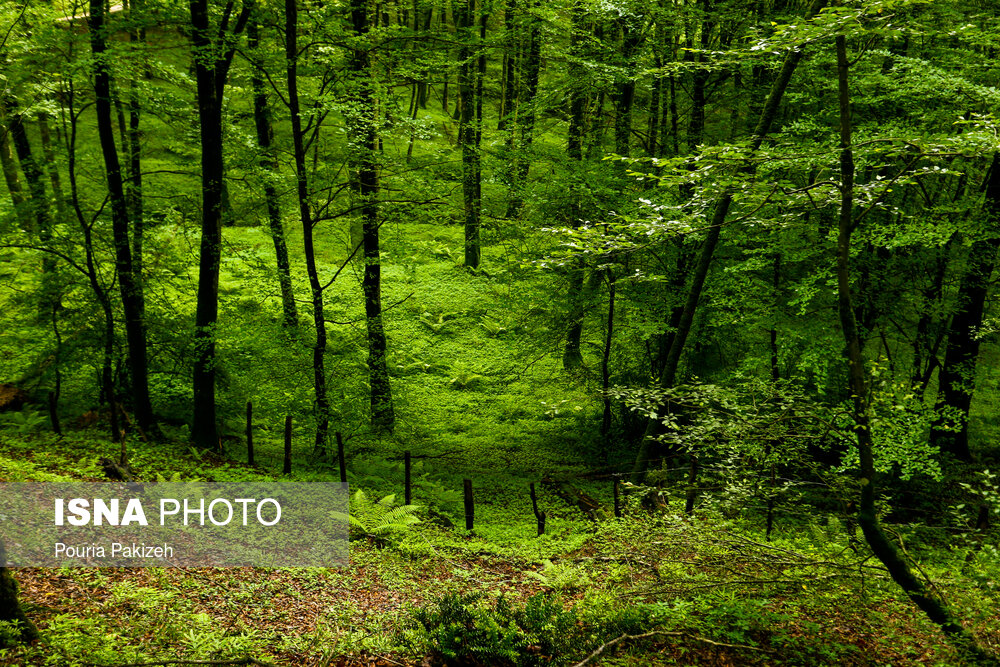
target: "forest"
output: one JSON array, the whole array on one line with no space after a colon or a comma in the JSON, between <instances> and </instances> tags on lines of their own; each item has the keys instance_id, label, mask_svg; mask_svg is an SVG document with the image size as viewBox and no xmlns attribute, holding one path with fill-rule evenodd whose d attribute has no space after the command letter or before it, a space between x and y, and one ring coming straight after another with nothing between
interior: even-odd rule
<instances>
[{"instance_id":1,"label":"forest","mask_svg":"<svg viewBox=\"0 0 1000 667\"><path fill-rule=\"evenodd\" d=\"M349 560L338 567L186 567L159 555L154 567L21 567L0 511L0 665L242 665L522 667L546 665L1000 665L1000 272L1000 5L981 0L0 0L0 495L13 483L349 483Z\"/></svg>"}]
</instances>

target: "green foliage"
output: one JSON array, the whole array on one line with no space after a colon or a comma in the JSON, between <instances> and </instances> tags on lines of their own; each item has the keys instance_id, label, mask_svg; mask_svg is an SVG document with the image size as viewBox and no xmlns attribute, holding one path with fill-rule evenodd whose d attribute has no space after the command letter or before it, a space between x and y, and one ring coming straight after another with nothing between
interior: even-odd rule
<instances>
[{"instance_id":1,"label":"green foliage","mask_svg":"<svg viewBox=\"0 0 1000 667\"><path fill-rule=\"evenodd\" d=\"M536 579L543 587L557 592L577 590L591 585L592 581L585 570L581 567L570 562L562 561L557 563L545 558L542 562L542 569L538 571L530 570L525 572L526 576Z\"/></svg>"},{"instance_id":2,"label":"green foliage","mask_svg":"<svg viewBox=\"0 0 1000 667\"><path fill-rule=\"evenodd\" d=\"M388 537L395 533L407 530L411 526L421 521L415 514L420 510L418 505L395 505L395 494L390 494L374 502L359 488L350 498L350 513L334 512L333 516L347 521L358 536Z\"/></svg>"},{"instance_id":3,"label":"green foliage","mask_svg":"<svg viewBox=\"0 0 1000 667\"><path fill-rule=\"evenodd\" d=\"M0 413L0 427L12 430L16 433L23 435L37 431L43 428L47 423L47 415L43 412L34 410L29 407L26 407L20 411L5 413Z\"/></svg>"},{"instance_id":4,"label":"green foliage","mask_svg":"<svg viewBox=\"0 0 1000 667\"><path fill-rule=\"evenodd\" d=\"M574 627L576 620L575 612L565 610L559 598L540 594L529 597L523 605L517 605L502 596L492 604L484 603L482 595L449 593L432 605L415 611L413 617L418 629L415 638L421 644L419 648L429 651L433 659L444 664L469 666L487 664L499 667L528 667L550 663L553 658L574 649Z\"/></svg>"}]
</instances>

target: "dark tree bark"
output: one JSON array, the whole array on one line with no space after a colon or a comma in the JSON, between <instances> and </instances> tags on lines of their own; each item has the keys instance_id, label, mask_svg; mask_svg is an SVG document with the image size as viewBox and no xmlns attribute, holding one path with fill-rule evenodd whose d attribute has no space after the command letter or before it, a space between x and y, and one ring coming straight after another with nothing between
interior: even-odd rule
<instances>
[{"instance_id":1,"label":"dark tree bark","mask_svg":"<svg viewBox=\"0 0 1000 667\"><path fill-rule=\"evenodd\" d=\"M18 597L18 586L9 568L5 567L7 560L5 545L0 537L0 621L19 623L20 636L21 642L30 643L40 638L37 629L33 623L26 615L21 607ZM4 643L0 643L0 648L9 648Z\"/></svg>"},{"instance_id":2,"label":"dark tree bark","mask_svg":"<svg viewBox=\"0 0 1000 667\"><path fill-rule=\"evenodd\" d=\"M518 9L517 0L508 0L505 6L504 15L504 24L505 30L501 104L497 129L502 132L516 118L518 94L520 78L519 48Z\"/></svg>"},{"instance_id":3,"label":"dark tree bark","mask_svg":"<svg viewBox=\"0 0 1000 667\"><path fill-rule=\"evenodd\" d=\"M625 79L617 83L614 96L615 108L615 152L622 157L628 157L630 153L633 108L636 84L631 72L634 56L641 42L641 31L633 23L634 17L624 16L619 19L622 40L621 45L621 58L623 65L628 72Z\"/></svg>"},{"instance_id":4,"label":"dark tree bark","mask_svg":"<svg viewBox=\"0 0 1000 667\"><path fill-rule=\"evenodd\" d=\"M583 159L583 147L586 101L584 85L584 69L578 61L583 56L582 47L585 14L581 3L577 0L572 7L570 30L570 116L567 140L567 156L579 169ZM567 330L563 358L563 369L571 370L582 365L583 361L580 345L584 320L582 294L584 279L584 268L576 262L569 270L567 294L569 307L569 324ZM579 226L582 216L582 207L579 178L574 176L573 185L575 191L571 193L570 224L574 229Z\"/></svg>"},{"instance_id":5,"label":"dark tree bark","mask_svg":"<svg viewBox=\"0 0 1000 667\"><path fill-rule=\"evenodd\" d=\"M514 156L514 169L506 217L513 219L519 216L524 203L523 191L530 168L529 152L532 144L537 114L537 106L536 99L538 88L541 64L541 32L538 18L531 14L528 35L527 51L524 57L522 70L524 79L522 89L518 97L518 108L524 103L526 110L518 125L520 132L520 140ZM482 79L482 74L480 74L480 86Z\"/></svg>"},{"instance_id":6,"label":"dark tree bark","mask_svg":"<svg viewBox=\"0 0 1000 667\"><path fill-rule=\"evenodd\" d=\"M85 266L88 282L100 306L104 320L103 345L99 399L99 406L111 406L109 425L111 442L117 442L120 436L119 432L118 411L114 409L115 397L113 368L114 354L115 326L114 313L110 296L99 278L93 240L93 225L96 217L89 222L84 215L80 202L76 168L76 149L79 114L75 107L75 92L71 83L66 93L69 123L69 132L67 149L68 161L67 167L70 189L70 202L83 236L85 255Z\"/></svg>"},{"instance_id":7,"label":"dark tree bark","mask_svg":"<svg viewBox=\"0 0 1000 667\"><path fill-rule=\"evenodd\" d=\"M254 19L249 22L247 29L252 70L251 75L255 128L260 153L259 164L266 173L264 180L264 190L270 233L274 246L283 313L283 325L289 329L294 329L298 322L298 314L292 284L286 239L282 221L279 198L272 177L277 176L278 168L276 156L273 146L273 128L264 79L264 69L263 56L260 50L259 23Z\"/></svg>"},{"instance_id":8,"label":"dark tree bark","mask_svg":"<svg viewBox=\"0 0 1000 667\"><path fill-rule=\"evenodd\" d=\"M475 38L475 16L476 0L458 0L454 10L461 46L459 50L459 93L460 97L459 142L462 149L463 179L463 193L465 216L465 266L474 269L479 267L481 260L480 226L481 222L481 160L478 140L481 135L481 120L476 113L476 93L479 83L479 68L475 56L478 46L474 49L472 43Z\"/></svg>"},{"instance_id":9,"label":"dark tree bark","mask_svg":"<svg viewBox=\"0 0 1000 667\"><path fill-rule=\"evenodd\" d=\"M686 342L691 330L704 286L720 236L733 200L734 193L731 188L724 191L715 205L709 228L697 262L680 319L670 345L659 380L659 386L665 389L673 386ZM803 55L802 48L788 52L781 69L773 84L750 142L748 154L741 170L746 174L752 174L754 169L753 157L769 133L776 118L779 106L797 66ZM659 421L649 418L632 471L633 478L640 481L655 458L655 439ZM814 16L825 4L826 0L813 0L809 10L809 17Z\"/></svg>"},{"instance_id":10,"label":"dark tree bark","mask_svg":"<svg viewBox=\"0 0 1000 667\"><path fill-rule=\"evenodd\" d=\"M968 420L975 389L976 364L981 346L977 333L983 323L991 276L996 265L997 253L1000 246L1000 154L995 154L990 167L985 189L985 202L988 236L973 243L968 253L966 270L962 277L957 296L958 305L949 328L944 360L939 372L938 408L953 413L942 415L934 425L931 434L932 441L944 452L964 462L970 462L972 458L968 435Z\"/></svg>"},{"instance_id":11,"label":"dark tree bark","mask_svg":"<svg viewBox=\"0 0 1000 667\"><path fill-rule=\"evenodd\" d=\"M285 50L287 73L288 107L291 119L297 195L307 273L310 284L315 335L313 350L313 374L316 405L316 428L314 448L317 453L324 453L329 429L329 415L330 409L326 386L325 357L327 338L324 310L323 287L319 278L315 257L312 214L310 209L305 147L298 88L298 15L297 0L285 0Z\"/></svg>"},{"instance_id":12,"label":"dark tree bark","mask_svg":"<svg viewBox=\"0 0 1000 667\"><path fill-rule=\"evenodd\" d=\"M142 110L139 94L139 77L133 76L129 83L127 105L128 117L127 144L128 154L128 179L125 191L132 232L132 254L135 282L139 286L138 293L140 312L145 316L144 257L145 211L143 196L142 156L142 132L141 128ZM146 32L144 27L130 29L129 40L141 50L145 47ZM131 0L127 5L131 19L136 22L144 7L144 0ZM145 75L148 79L150 74L147 66Z\"/></svg>"},{"instance_id":13,"label":"dark tree bark","mask_svg":"<svg viewBox=\"0 0 1000 667\"><path fill-rule=\"evenodd\" d=\"M27 184L29 217L31 221L31 232L44 242L51 237L51 220L43 172L32 150L25 127L23 116L16 107L16 102L8 95L4 101L8 132ZM47 274L51 268L51 263L46 269Z\"/></svg>"},{"instance_id":14,"label":"dark tree bark","mask_svg":"<svg viewBox=\"0 0 1000 667\"><path fill-rule=\"evenodd\" d=\"M610 437L612 414L612 400L609 394L610 384L610 359L613 343L616 293L616 278L613 269L609 269L607 274L608 284L608 305L604 347L601 366L603 398L603 409L601 433L605 448L605 454L609 453Z\"/></svg>"},{"instance_id":15,"label":"dark tree bark","mask_svg":"<svg viewBox=\"0 0 1000 667\"><path fill-rule=\"evenodd\" d=\"M855 168L853 155L850 100L848 84L848 64L845 36L837 35L836 41L840 119L840 139L841 203L838 228L837 261L838 312L847 354L849 381L858 451L861 495L858 513L858 521L869 547L886 568L894 581L906 594L973 664L998 664L996 657L989 655L939 597L912 570L897 548L884 533L876 513L876 472L874 462L874 445L871 432L867 400L868 393L860 337L852 302L850 272L851 238L855 222L853 214Z\"/></svg>"},{"instance_id":16,"label":"dark tree bark","mask_svg":"<svg viewBox=\"0 0 1000 667\"><path fill-rule=\"evenodd\" d=\"M352 120L353 130L351 135L357 138L358 147L355 161L357 193L362 202L363 247L365 260L363 283L365 306L370 390L371 424L377 430L390 433L394 430L395 416L386 359L387 345L382 314L378 195L379 185L376 159L378 143L376 100L371 85L371 63L368 49L358 48L352 52L351 69L356 75L357 117ZM352 0L351 15L354 32L360 39L368 35L370 25L366 0ZM462 101L463 115L474 100L463 87ZM473 66L470 57L463 65L471 70ZM478 254L478 219L476 225L476 241Z\"/></svg>"},{"instance_id":17,"label":"dark tree bark","mask_svg":"<svg viewBox=\"0 0 1000 667\"><path fill-rule=\"evenodd\" d=\"M218 290L221 252L224 176L222 119L224 91L236 44L235 39L245 28L253 4L252 0L245 0L233 27L229 29L233 4L227 4L217 40L213 40L207 0L190 0L190 8L201 148L202 217L197 301L195 318L192 439L197 446L213 450L219 445L216 418L216 327L218 316Z\"/></svg>"},{"instance_id":18,"label":"dark tree bark","mask_svg":"<svg viewBox=\"0 0 1000 667\"><path fill-rule=\"evenodd\" d=\"M94 58L94 76L95 104L100 142L104 161L112 214L112 223L117 273L124 314L132 387L132 402L137 426L148 436L156 429L149 393L146 331L142 308L141 283L136 281L129 239L129 215L123 184L122 173L115 141L112 115L111 78L106 55L106 37L104 25L106 7L104 0L90 0L89 28L91 47Z\"/></svg>"}]
</instances>

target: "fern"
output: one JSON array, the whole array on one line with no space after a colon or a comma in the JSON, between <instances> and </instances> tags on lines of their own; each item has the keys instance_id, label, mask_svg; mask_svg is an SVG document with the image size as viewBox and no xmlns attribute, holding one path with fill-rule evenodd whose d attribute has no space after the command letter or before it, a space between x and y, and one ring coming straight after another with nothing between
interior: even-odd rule
<instances>
[{"instance_id":1,"label":"fern","mask_svg":"<svg viewBox=\"0 0 1000 667\"><path fill-rule=\"evenodd\" d=\"M568 563L555 563L545 558L542 562L544 568L540 571L527 571L523 574L539 581L544 587L557 591L585 588L591 584L591 579L583 569Z\"/></svg>"},{"instance_id":2,"label":"fern","mask_svg":"<svg viewBox=\"0 0 1000 667\"><path fill-rule=\"evenodd\" d=\"M351 497L349 514L338 512L332 513L335 518L348 521L351 527L363 536L383 537L390 534L404 530L421 521L415 514L421 508L417 505L395 505L395 494L390 494L375 502L370 499L360 488Z\"/></svg>"}]
</instances>

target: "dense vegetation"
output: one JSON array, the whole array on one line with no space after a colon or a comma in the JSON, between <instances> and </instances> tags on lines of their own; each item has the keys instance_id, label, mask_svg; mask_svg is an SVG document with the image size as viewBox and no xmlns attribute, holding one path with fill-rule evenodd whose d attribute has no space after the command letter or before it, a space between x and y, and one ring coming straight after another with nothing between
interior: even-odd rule
<instances>
[{"instance_id":1,"label":"dense vegetation","mask_svg":"<svg viewBox=\"0 0 1000 667\"><path fill-rule=\"evenodd\" d=\"M1000 241L1000 11L981 0L622 0L397 2L88 0L0 1L0 158L5 179L0 219L0 480L338 480L341 445L352 490L351 564L340 569L0 569L0 664L597 664L997 665L1000 642L998 335L995 272ZM464 528L463 479L475 489L474 528ZM412 462L413 498L403 503L404 451ZM283 473L286 420L291 423L291 473Z\"/></svg>"}]
</instances>

